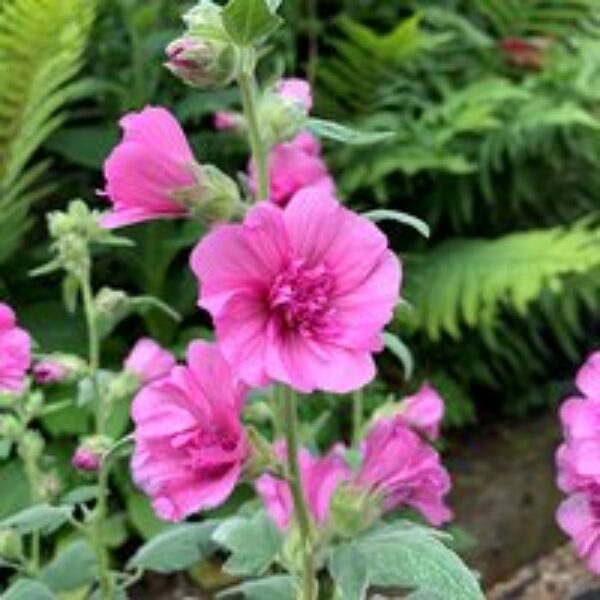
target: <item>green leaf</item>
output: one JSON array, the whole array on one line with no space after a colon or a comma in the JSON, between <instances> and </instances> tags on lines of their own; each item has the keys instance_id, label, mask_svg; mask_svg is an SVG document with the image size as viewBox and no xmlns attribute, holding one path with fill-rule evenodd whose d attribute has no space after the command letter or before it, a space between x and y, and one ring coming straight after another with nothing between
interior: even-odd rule
<instances>
[{"instance_id":1,"label":"green leaf","mask_svg":"<svg viewBox=\"0 0 600 600\"><path fill-rule=\"evenodd\" d=\"M370 132L357 130L332 121L314 118L308 119L308 129L317 136L350 145L367 145L376 144L393 138L396 134L391 131Z\"/></svg>"},{"instance_id":2,"label":"green leaf","mask_svg":"<svg viewBox=\"0 0 600 600\"><path fill-rule=\"evenodd\" d=\"M216 597L219 598L226 598L232 596L238 597L240 594L247 600L293 600L295 597L293 583L291 577L286 575L276 575L271 577L255 580L247 581L239 585L220 592Z\"/></svg>"},{"instance_id":3,"label":"green leaf","mask_svg":"<svg viewBox=\"0 0 600 600\"><path fill-rule=\"evenodd\" d=\"M132 524L137 531L145 540L149 540L155 536L169 529L169 525L157 518L151 507L147 497L145 495L133 490L128 490L126 496L127 509L129 518Z\"/></svg>"},{"instance_id":4,"label":"green leaf","mask_svg":"<svg viewBox=\"0 0 600 600\"><path fill-rule=\"evenodd\" d=\"M94 485L78 486L71 490L62 497L61 501L63 504L72 505L86 503L96 498L98 487Z\"/></svg>"},{"instance_id":5,"label":"green leaf","mask_svg":"<svg viewBox=\"0 0 600 600\"><path fill-rule=\"evenodd\" d=\"M462 562L456 554L444 545L436 531L404 522L398 522L378 529L355 541L365 559L369 584L386 587L400 587L428 594L448 600L483 600L484 597L476 577Z\"/></svg>"},{"instance_id":6,"label":"green leaf","mask_svg":"<svg viewBox=\"0 0 600 600\"><path fill-rule=\"evenodd\" d=\"M230 551L231 555L223 567L228 573L238 576L262 575L274 560L281 547L283 540L282 534L265 511L259 511L250 518L234 517L221 523L214 533L213 538L216 542Z\"/></svg>"},{"instance_id":7,"label":"green leaf","mask_svg":"<svg viewBox=\"0 0 600 600\"><path fill-rule=\"evenodd\" d=\"M365 596L368 585L367 561L356 544L348 543L332 549L328 561L328 569L332 577L340 591L342 600L362 600Z\"/></svg>"},{"instance_id":8,"label":"green leaf","mask_svg":"<svg viewBox=\"0 0 600 600\"><path fill-rule=\"evenodd\" d=\"M272 11L267 0L231 0L223 10L223 24L232 41L241 46L247 46L265 37L271 33L282 23L282 19Z\"/></svg>"},{"instance_id":9,"label":"green leaf","mask_svg":"<svg viewBox=\"0 0 600 600\"><path fill-rule=\"evenodd\" d=\"M55 596L49 588L41 582L29 579L19 579L8 589L0 596L0 600L56 600Z\"/></svg>"},{"instance_id":10,"label":"green leaf","mask_svg":"<svg viewBox=\"0 0 600 600\"><path fill-rule=\"evenodd\" d=\"M412 354L406 344L395 335L384 331L383 336L385 347L394 354L401 363L403 367L406 380L411 379L414 371L414 362Z\"/></svg>"},{"instance_id":11,"label":"green leaf","mask_svg":"<svg viewBox=\"0 0 600 600\"><path fill-rule=\"evenodd\" d=\"M430 238L430 229L427 223L415 216L399 211L380 209L382 210L375 210L363 213L363 216L376 223L383 221L394 221L413 228L426 238Z\"/></svg>"},{"instance_id":12,"label":"green leaf","mask_svg":"<svg viewBox=\"0 0 600 600\"><path fill-rule=\"evenodd\" d=\"M38 531L45 533L51 533L57 529L68 520L72 512L72 508L63 506L57 507L45 504L41 504L26 509L14 515L7 518L0 522L0 529L12 528L22 535Z\"/></svg>"},{"instance_id":13,"label":"green leaf","mask_svg":"<svg viewBox=\"0 0 600 600\"><path fill-rule=\"evenodd\" d=\"M6 493L0 494L0 518L5 518L26 507L30 500L29 484L23 470L22 464L17 460L13 460L4 465L0 469L0 490L10 490L10 493Z\"/></svg>"},{"instance_id":14,"label":"green leaf","mask_svg":"<svg viewBox=\"0 0 600 600\"><path fill-rule=\"evenodd\" d=\"M96 577L96 564L94 552L87 541L81 540L76 540L60 551L48 565L41 571L41 579L53 592L63 592L75 590L93 582Z\"/></svg>"},{"instance_id":15,"label":"green leaf","mask_svg":"<svg viewBox=\"0 0 600 600\"><path fill-rule=\"evenodd\" d=\"M174 526L159 534L139 548L128 564L129 569L140 568L161 573L168 573L186 569L203 559L211 555L215 551L215 546L211 538L216 526L215 521L208 521L198 524L185 524Z\"/></svg>"}]
</instances>

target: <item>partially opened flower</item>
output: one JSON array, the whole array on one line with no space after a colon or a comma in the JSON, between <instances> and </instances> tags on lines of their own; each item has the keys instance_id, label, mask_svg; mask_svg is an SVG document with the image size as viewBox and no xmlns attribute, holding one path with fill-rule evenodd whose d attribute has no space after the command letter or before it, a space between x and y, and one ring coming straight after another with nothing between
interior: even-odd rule
<instances>
[{"instance_id":1,"label":"partially opened flower","mask_svg":"<svg viewBox=\"0 0 600 600\"><path fill-rule=\"evenodd\" d=\"M0 392L18 393L23 391L26 373L31 363L31 342L29 334L17 325L15 314L9 306L0 302Z\"/></svg>"},{"instance_id":2,"label":"partially opened flower","mask_svg":"<svg viewBox=\"0 0 600 600\"><path fill-rule=\"evenodd\" d=\"M358 487L369 489L372 493L381 496L383 511L389 511L402 507L411 507L420 512L432 525L439 526L451 519L452 514L445 502L444 498L450 489L450 478L436 451L406 425L400 415L393 418L378 420L367 434L362 446L363 462L355 482Z\"/></svg>"},{"instance_id":3,"label":"partially opened flower","mask_svg":"<svg viewBox=\"0 0 600 600\"><path fill-rule=\"evenodd\" d=\"M35 363L32 369L32 374L36 383L40 385L49 385L62 382L69 376L69 369L63 364L50 358L46 358Z\"/></svg>"},{"instance_id":4,"label":"partially opened flower","mask_svg":"<svg viewBox=\"0 0 600 600\"><path fill-rule=\"evenodd\" d=\"M335 194L335 184L320 153L320 146L318 140L311 134L306 131L297 135L292 141L276 145L272 150L269 159L270 187L270 200L283 207L287 204L296 193L308 187L317 186L325 193ZM256 188L256 170L252 161L249 167L251 187Z\"/></svg>"},{"instance_id":5,"label":"partially opened flower","mask_svg":"<svg viewBox=\"0 0 600 600\"><path fill-rule=\"evenodd\" d=\"M400 405L400 415L403 421L412 428L426 436L432 440L436 440L439 436L440 425L444 414L444 401L436 390L429 383L424 383L417 393L411 396L404 398Z\"/></svg>"},{"instance_id":6,"label":"partially opened flower","mask_svg":"<svg viewBox=\"0 0 600 600\"><path fill-rule=\"evenodd\" d=\"M268 203L262 203L250 210L243 224L227 225L214 229L195 248L190 263L200 282L199 305L212 314L220 347L226 359L235 366L242 379L250 385L262 386L274 381L286 383L304 393L318 389L343 393L362 387L375 376L375 368L372 353L382 350L382 329L391 318L399 293L401 274L400 263L388 247L387 239L371 222L347 209L331 196L320 191L308 190L296 195L284 211Z\"/></svg>"},{"instance_id":7,"label":"partially opened flower","mask_svg":"<svg viewBox=\"0 0 600 600\"><path fill-rule=\"evenodd\" d=\"M307 449L300 449L299 458L302 486L310 513L316 524L321 526L325 524L329 516L331 500L338 486L350 477L350 469L346 464L339 449L335 448L326 455L322 457L313 456ZM270 516L281 529L287 529L293 514L294 508L291 490L287 482L266 473L257 480L255 486L265 505ZM287 455L285 443L277 443L276 452L283 461Z\"/></svg>"},{"instance_id":8,"label":"partially opened flower","mask_svg":"<svg viewBox=\"0 0 600 600\"><path fill-rule=\"evenodd\" d=\"M298 78L285 78L278 81L275 85L274 92L280 97L295 104L308 114L312 108L313 102L310 84L306 80Z\"/></svg>"},{"instance_id":9,"label":"partially opened flower","mask_svg":"<svg viewBox=\"0 0 600 600\"><path fill-rule=\"evenodd\" d=\"M170 521L178 521L195 512L217 506L229 497L240 477L242 467L249 456L249 446L240 419L240 413L244 399L245 387L239 384L216 346L199 341L191 344L188 350L187 365L174 367L168 376L153 382L142 389L133 400L132 414L135 425L135 446L132 462L133 479L152 499L153 508L160 518Z\"/></svg>"},{"instance_id":10,"label":"partially opened flower","mask_svg":"<svg viewBox=\"0 0 600 600\"><path fill-rule=\"evenodd\" d=\"M114 228L154 219L181 217L188 213L188 208L176 200L174 193L194 186L195 180L193 172L194 156L183 132L175 117L166 109L159 107L147 107L139 113L130 113L121 119L120 124L123 130L123 139L107 159L104 168L106 187L104 193L113 205L112 210L103 220L103 227Z\"/></svg>"},{"instance_id":11,"label":"partially opened flower","mask_svg":"<svg viewBox=\"0 0 600 600\"><path fill-rule=\"evenodd\" d=\"M167 350L163 348L155 341L149 338L141 338L134 346L125 361L124 366L126 371L134 375L141 383L145 384L167 375L175 365L175 357Z\"/></svg>"}]
</instances>

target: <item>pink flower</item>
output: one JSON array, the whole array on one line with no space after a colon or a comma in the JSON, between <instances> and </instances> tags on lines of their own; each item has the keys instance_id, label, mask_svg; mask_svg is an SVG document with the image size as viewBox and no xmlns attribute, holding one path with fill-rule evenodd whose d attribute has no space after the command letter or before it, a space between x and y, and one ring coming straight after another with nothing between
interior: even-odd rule
<instances>
[{"instance_id":1,"label":"pink flower","mask_svg":"<svg viewBox=\"0 0 600 600\"><path fill-rule=\"evenodd\" d=\"M332 195L335 193L335 184L320 154L320 147L316 138L306 131L296 136L292 141L275 146L271 152L269 160L270 184L270 200L284 208L295 194L306 187L317 186L325 193ZM252 161L249 167L251 186L256 188L256 171Z\"/></svg>"},{"instance_id":2,"label":"pink flower","mask_svg":"<svg viewBox=\"0 0 600 600\"><path fill-rule=\"evenodd\" d=\"M97 453L85 447L80 447L75 452L71 460L72 466L78 470L86 472L97 472L100 468L102 460L101 456Z\"/></svg>"},{"instance_id":3,"label":"pink flower","mask_svg":"<svg viewBox=\"0 0 600 600\"><path fill-rule=\"evenodd\" d=\"M66 366L56 361L49 359L43 359L33 365L32 372L33 378L38 385L50 385L55 383L59 383L65 380L69 374L69 371Z\"/></svg>"},{"instance_id":4,"label":"pink flower","mask_svg":"<svg viewBox=\"0 0 600 600\"><path fill-rule=\"evenodd\" d=\"M436 440L439 436L440 425L444 414L444 401L435 389L429 383L424 383L417 393L404 399L401 403L400 407L401 411L400 416L403 421L410 427L426 436L431 440Z\"/></svg>"},{"instance_id":5,"label":"pink flower","mask_svg":"<svg viewBox=\"0 0 600 600\"><path fill-rule=\"evenodd\" d=\"M142 383L146 384L167 375L175 365L176 361L173 355L168 351L163 348L155 341L149 338L141 338L135 345L131 351L124 364L125 370L135 375Z\"/></svg>"},{"instance_id":6,"label":"pink flower","mask_svg":"<svg viewBox=\"0 0 600 600\"><path fill-rule=\"evenodd\" d=\"M580 369L577 374L576 380L576 384L583 395L590 399L595 399L600 401L600 351L596 351L590 355L585 363Z\"/></svg>"},{"instance_id":7,"label":"pink flower","mask_svg":"<svg viewBox=\"0 0 600 600\"><path fill-rule=\"evenodd\" d=\"M181 217L187 215L188 209L174 199L173 192L194 186L195 181L191 169L194 159L191 149L179 124L170 112L161 107L146 107L143 111L126 115L120 122L124 135L122 140L109 156L104 167L106 186L104 193L113 204L113 210L103 220L102 225L107 228L114 228L154 219Z\"/></svg>"},{"instance_id":8,"label":"pink flower","mask_svg":"<svg viewBox=\"0 0 600 600\"><path fill-rule=\"evenodd\" d=\"M313 102L310 85L306 80L298 78L286 78L279 81L275 86L275 93L282 98L295 103L307 113L309 113L312 108Z\"/></svg>"},{"instance_id":9,"label":"pink flower","mask_svg":"<svg viewBox=\"0 0 600 600\"><path fill-rule=\"evenodd\" d=\"M369 221L345 208L332 197L319 191L307 190L295 196L284 211L267 202L257 205L247 215L243 224L226 225L214 229L198 244L191 257L192 269L200 281L200 305L212 314L220 347L225 357L238 371L242 380L250 385L263 386L273 381L284 382L304 393L318 389L344 393L362 387L375 376L372 353L382 350L382 328L390 320L399 293L401 270L396 256L389 250L385 236Z\"/></svg>"},{"instance_id":10,"label":"pink flower","mask_svg":"<svg viewBox=\"0 0 600 600\"><path fill-rule=\"evenodd\" d=\"M224 130L234 130L240 128L240 116L236 113L223 111L215 112L214 119L214 125L215 129L223 131Z\"/></svg>"},{"instance_id":11,"label":"pink flower","mask_svg":"<svg viewBox=\"0 0 600 600\"><path fill-rule=\"evenodd\" d=\"M27 332L17 326L14 313L8 305L0 302L0 392L18 393L23 391L25 383L25 375L31 364L31 341Z\"/></svg>"},{"instance_id":12,"label":"pink flower","mask_svg":"<svg viewBox=\"0 0 600 600\"><path fill-rule=\"evenodd\" d=\"M571 496L562 502L557 511L557 521L562 530L573 539L574 545L578 555L585 559L588 568L594 572L600 574L600 490L599 486L594 486Z\"/></svg>"},{"instance_id":13,"label":"pink flower","mask_svg":"<svg viewBox=\"0 0 600 600\"><path fill-rule=\"evenodd\" d=\"M363 462L355 483L360 487L370 489L373 493L381 495L385 512L404 506L412 507L417 510L433 525L438 526L451 519L452 513L445 504L444 497L450 490L450 477L441 463L437 452L406 426L401 417L397 416L390 419L381 419L375 423L364 440L362 450Z\"/></svg>"},{"instance_id":14,"label":"pink flower","mask_svg":"<svg viewBox=\"0 0 600 600\"><path fill-rule=\"evenodd\" d=\"M239 479L242 467L249 455L249 447L240 419L240 414L246 389L233 377L231 369L223 359L217 347L198 340L190 345L187 356L187 366L175 366L168 376L150 383L139 392L133 401L132 414L135 425L135 448L132 460L133 477L139 487L151 497L154 510L160 518L170 521L178 521L195 512L219 505L229 497Z\"/></svg>"},{"instance_id":15,"label":"pink flower","mask_svg":"<svg viewBox=\"0 0 600 600\"><path fill-rule=\"evenodd\" d=\"M332 497L338 486L350 477L350 469L346 464L338 448L335 448L324 457L315 457L307 449L301 449L299 457L302 484L307 504L313 518L318 525L324 525L328 519ZM293 500L289 484L285 481L267 474L261 476L255 483L257 491L263 500L269 514L280 529L287 529L293 514ZM282 461L287 455L285 444L279 442L276 447L276 452Z\"/></svg>"}]
</instances>

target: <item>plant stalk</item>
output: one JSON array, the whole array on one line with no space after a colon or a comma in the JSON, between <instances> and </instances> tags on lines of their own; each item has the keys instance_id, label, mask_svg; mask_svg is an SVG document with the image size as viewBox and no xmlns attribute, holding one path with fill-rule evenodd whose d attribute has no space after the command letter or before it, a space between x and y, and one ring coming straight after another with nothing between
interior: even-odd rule
<instances>
[{"instance_id":1,"label":"plant stalk","mask_svg":"<svg viewBox=\"0 0 600 600\"><path fill-rule=\"evenodd\" d=\"M302 485L299 457L298 423L295 392L291 389L286 387L283 394L284 398L285 432L287 451L288 476L294 504L294 516L299 528L303 556L301 578L301 593L300 600L316 600L317 596L312 540L312 529L310 516Z\"/></svg>"},{"instance_id":2,"label":"plant stalk","mask_svg":"<svg viewBox=\"0 0 600 600\"><path fill-rule=\"evenodd\" d=\"M358 390L352 394L353 410L353 431L352 440L355 445L360 441L362 428L363 416L364 411L363 404L363 394L362 390Z\"/></svg>"},{"instance_id":3,"label":"plant stalk","mask_svg":"<svg viewBox=\"0 0 600 600\"><path fill-rule=\"evenodd\" d=\"M257 87L253 71L253 69L243 64L238 74L238 84L240 89L244 114L247 123L249 143L257 175L257 180L256 201L267 200L269 192L268 150L261 134L258 118L257 101Z\"/></svg>"}]
</instances>

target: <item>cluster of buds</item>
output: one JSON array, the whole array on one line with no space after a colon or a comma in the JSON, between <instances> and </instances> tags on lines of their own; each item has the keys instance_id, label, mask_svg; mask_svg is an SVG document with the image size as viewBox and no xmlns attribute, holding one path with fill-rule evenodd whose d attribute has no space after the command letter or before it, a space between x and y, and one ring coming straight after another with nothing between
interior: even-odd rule
<instances>
[{"instance_id":1,"label":"cluster of buds","mask_svg":"<svg viewBox=\"0 0 600 600\"><path fill-rule=\"evenodd\" d=\"M227 86L236 76L238 65L238 55L236 47L231 43L223 25L222 8L209 0L202 0L199 4L185 14L184 19L187 29L183 36L170 43L166 49L167 59L165 66L174 74L187 84L197 88L215 88Z\"/></svg>"}]
</instances>

